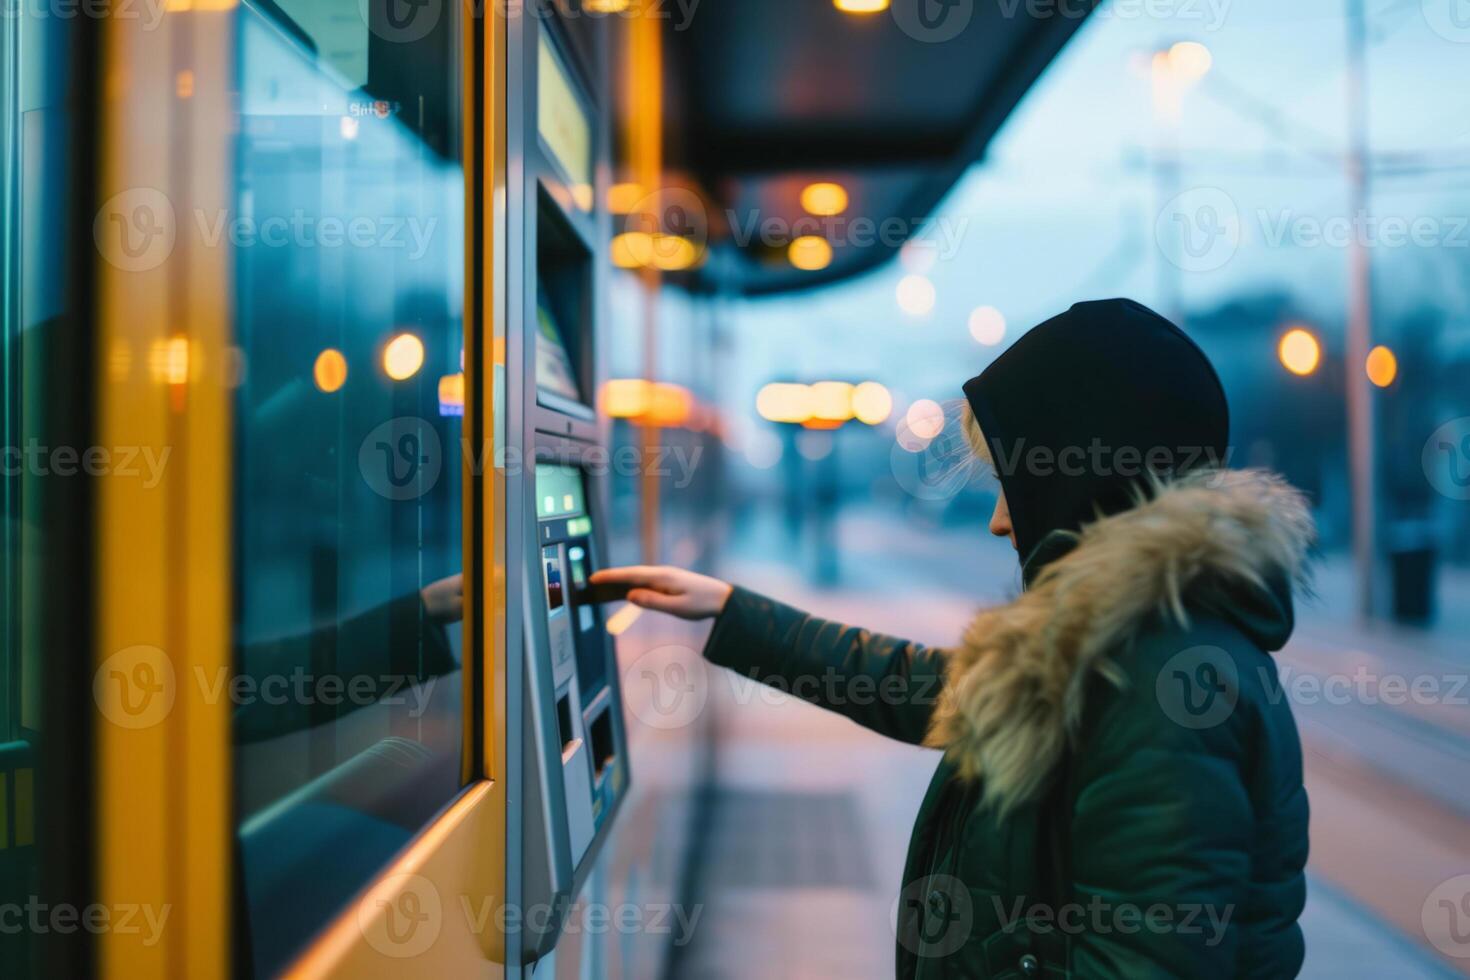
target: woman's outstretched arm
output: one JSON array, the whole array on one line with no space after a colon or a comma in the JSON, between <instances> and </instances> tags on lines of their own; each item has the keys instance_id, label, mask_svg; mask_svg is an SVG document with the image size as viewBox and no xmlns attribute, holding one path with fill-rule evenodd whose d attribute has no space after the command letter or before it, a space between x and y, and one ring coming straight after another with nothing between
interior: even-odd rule
<instances>
[{"instance_id":1,"label":"woman's outstretched arm","mask_svg":"<svg viewBox=\"0 0 1470 980\"><path fill-rule=\"evenodd\" d=\"M703 575L665 566L639 566L601 571L591 576L593 585L629 587L628 600L636 605L693 620L717 618L703 653L709 661L843 715L880 734L914 744L922 742L939 695L946 656L945 651L819 618L755 593Z\"/></svg>"}]
</instances>

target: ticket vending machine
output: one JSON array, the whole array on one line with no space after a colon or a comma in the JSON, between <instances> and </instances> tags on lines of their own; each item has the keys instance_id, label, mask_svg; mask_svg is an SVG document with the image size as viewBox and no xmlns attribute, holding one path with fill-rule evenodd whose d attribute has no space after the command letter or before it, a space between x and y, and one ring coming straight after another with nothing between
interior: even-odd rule
<instances>
[{"instance_id":1,"label":"ticket vending machine","mask_svg":"<svg viewBox=\"0 0 1470 980\"><path fill-rule=\"evenodd\" d=\"M524 653L521 693L519 807L513 802L511 844L521 857L510 893L520 895L519 965L528 972L552 950L630 783L619 677L603 612L586 594L587 579L606 556L606 429L597 422L595 395L610 222L595 190L606 186L608 134L605 73L608 20L548 16L515 19L507 36L511 99L520 110L508 112L509 182L522 193L508 215L510 293L506 388L518 411L509 414L523 464L507 470L521 503L507 517L519 525L520 565L511 574L523 582L520 632Z\"/></svg>"}]
</instances>

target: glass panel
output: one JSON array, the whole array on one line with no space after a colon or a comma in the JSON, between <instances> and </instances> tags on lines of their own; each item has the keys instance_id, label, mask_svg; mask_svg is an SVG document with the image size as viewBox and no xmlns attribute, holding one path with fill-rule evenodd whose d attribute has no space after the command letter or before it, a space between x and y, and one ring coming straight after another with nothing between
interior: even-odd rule
<instances>
[{"instance_id":1,"label":"glass panel","mask_svg":"<svg viewBox=\"0 0 1470 980\"><path fill-rule=\"evenodd\" d=\"M199 217L234 248L240 379L235 420L235 526L237 670L235 681L236 800L250 966L258 976L277 973L461 789L461 500L463 188L457 138L457 5L422 35L385 22L367 32L352 0L350 18L326 4L299 25L282 19L300 5L282 3L271 20L242 7L237 191L232 213Z\"/></svg>"}]
</instances>

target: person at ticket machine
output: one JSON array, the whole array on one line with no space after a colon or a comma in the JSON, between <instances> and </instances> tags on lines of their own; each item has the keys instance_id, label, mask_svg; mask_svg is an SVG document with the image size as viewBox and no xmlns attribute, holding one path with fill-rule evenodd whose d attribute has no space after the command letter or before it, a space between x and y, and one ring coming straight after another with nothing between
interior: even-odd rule
<instances>
[{"instance_id":1,"label":"person at ticket machine","mask_svg":"<svg viewBox=\"0 0 1470 980\"><path fill-rule=\"evenodd\" d=\"M1304 496L1271 472L1224 469L1229 437L1228 406L1217 373L1199 347L1175 325L1134 301L1081 303L1029 331L965 387L964 429L975 457L995 469L1001 491L988 527L1017 548L1025 588L1014 602L980 612L953 648L937 649L821 619L737 586L673 567L639 567L602 570L592 580L642 607L714 624L704 652L709 660L831 708L884 735L945 750L912 832L899 911L898 976L1295 976L1302 963L1308 809L1297 729L1288 702L1270 696L1273 656L1293 630L1293 596L1314 531ZM1177 923L1190 914L1193 928L1095 928L1086 913L1098 903L1140 910L1164 907ZM959 917L969 937L946 946L946 929Z\"/></svg>"}]
</instances>

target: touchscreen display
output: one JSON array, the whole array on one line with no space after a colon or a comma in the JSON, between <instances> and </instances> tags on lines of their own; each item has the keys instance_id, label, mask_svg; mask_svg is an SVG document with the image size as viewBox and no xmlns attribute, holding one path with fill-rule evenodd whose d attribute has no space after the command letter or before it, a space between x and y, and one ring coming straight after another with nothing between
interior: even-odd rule
<instances>
[{"instance_id":1,"label":"touchscreen display","mask_svg":"<svg viewBox=\"0 0 1470 980\"><path fill-rule=\"evenodd\" d=\"M582 402L573 365L564 341L564 335L553 313L544 288L538 290L536 346L536 378L538 387L543 391L576 401Z\"/></svg>"}]
</instances>

